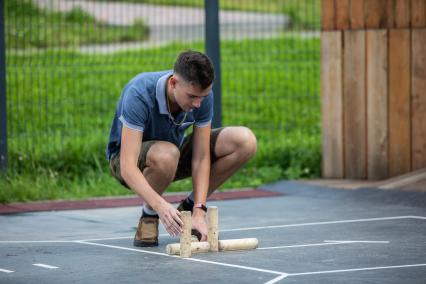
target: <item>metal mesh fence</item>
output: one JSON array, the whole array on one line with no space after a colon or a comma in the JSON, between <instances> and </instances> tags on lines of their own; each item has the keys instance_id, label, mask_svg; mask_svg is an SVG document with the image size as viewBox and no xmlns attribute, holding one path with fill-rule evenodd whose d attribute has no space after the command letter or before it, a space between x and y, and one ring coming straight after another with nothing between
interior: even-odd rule
<instances>
[{"instance_id":1,"label":"metal mesh fence","mask_svg":"<svg viewBox=\"0 0 426 284\"><path fill-rule=\"evenodd\" d=\"M59 158L82 147L102 156L108 137L109 129L117 100L125 84L135 75L141 72L170 69L178 53L186 49L204 50L204 0L117 1L49 0L5 0L6 69L7 83L7 118L10 167L17 169L26 161L43 164L45 160ZM221 0L220 5L221 60L222 74L222 109L223 125L245 125L253 129L259 140L259 163L281 147L313 141L312 148L319 145L319 0L251 0L247 1Z\"/></svg>"}]
</instances>

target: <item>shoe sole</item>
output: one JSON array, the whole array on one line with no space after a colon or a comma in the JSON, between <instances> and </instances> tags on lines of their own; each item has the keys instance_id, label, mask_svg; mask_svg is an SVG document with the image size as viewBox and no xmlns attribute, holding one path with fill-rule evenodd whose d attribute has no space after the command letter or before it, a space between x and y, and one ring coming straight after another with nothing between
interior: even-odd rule
<instances>
[{"instance_id":1,"label":"shoe sole","mask_svg":"<svg viewBox=\"0 0 426 284\"><path fill-rule=\"evenodd\" d=\"M154 247L158 246L158 241L153 242L149 242L143 241L134 240L133 245L137 247Z\"/></svg>"}]
</instances>

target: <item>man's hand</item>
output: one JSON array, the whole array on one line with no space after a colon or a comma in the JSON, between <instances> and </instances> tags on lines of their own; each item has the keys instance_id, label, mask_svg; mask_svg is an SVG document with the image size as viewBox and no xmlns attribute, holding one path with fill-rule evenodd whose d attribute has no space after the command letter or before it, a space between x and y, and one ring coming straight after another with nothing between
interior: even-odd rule
<instances>
[{"instance_id":1,"label":"man's hand","mask_svg":"<svg viewBox=\"0 0 426 284\"><path fill-rule=\"evenodd\" d=\"M208 229L206 221L206 214L202 209L198 208L194 208L192 218L192 228L196 230L201 234L201 238L200 241L207 241L208 231Z\"/></svg>"},{"instance_id":2,"label":"man's hand","mask_svg":"<svg viewBox=\"0 0 426 284\"><path fill-rule=\"evenodd\" d=\"M181 217L181 213L176 209L169 203L165 201L164 201L157 207L155 211L158 213L159 217L160 220L163 225L168 233L172 236L177 236L181 234L182 233L182 229L183 223L180 217Z\"/></svg>"}]
</instances>

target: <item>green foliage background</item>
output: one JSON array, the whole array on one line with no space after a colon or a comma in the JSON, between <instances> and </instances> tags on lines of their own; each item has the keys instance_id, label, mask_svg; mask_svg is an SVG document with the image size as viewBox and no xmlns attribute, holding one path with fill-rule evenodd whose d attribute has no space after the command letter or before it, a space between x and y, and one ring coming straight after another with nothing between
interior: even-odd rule
<instances>
[{"instance_id":1,"label":"green foliage background","mask_svg":"<svg viewBox=\"0 0 426 284\"><path fill-rule=\"evenodd\" d=\"M8 33L7 42L8 138L10 169L0 180L0 202L52 199L83 198L101 196L131 194L111 177L104 154L116 102L124 85L139 72L170 69L178 52L189 48L204 51L204 43L174 43L163 47L107 54L81 54L75 48L59 50L57 41L50 43L48 38L42 45L27 38L19 40ZM320 175L319 52L319 38L306 38L284 33L279 38L258 40L222 41L221 46L223 125L246 125L254 131L258 139L258 153L250 163L222 187L223 189L256 186L284 178L314 177ZM54 20L63 22L63 17L74 23L95 21L90 16L74 11L66 15L38 10L33 6L16 12L11 4L17 1L7 0L9 19L14 12L17 18L23 20L28 11L46 19L43 25L51 26ZM76 39L72 30L64 30L71 43L78 45L93 40L78 33ZM187 179L173 184L169 191L191 190L191 180ZM49 47L35 52L17 52L18 47L39 47L45 45ZM119 41L114 31L108 42ZM109 26L99 23L94 24L107 30ZM21 0L21 5L30 5L28 1ZM93 35L100 31L94 30L87 33ZM68 42L59 44L68 47ZM32 35L37 39L41 35Z\"/></svg>"}]
</instances>

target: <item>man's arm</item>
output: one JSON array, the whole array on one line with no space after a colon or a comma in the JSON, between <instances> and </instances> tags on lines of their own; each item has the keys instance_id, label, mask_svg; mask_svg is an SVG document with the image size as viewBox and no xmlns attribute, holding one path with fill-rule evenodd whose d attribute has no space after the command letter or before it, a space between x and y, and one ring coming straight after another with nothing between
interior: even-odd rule
<instances>
[{"instance_id":1,"label":"man's arm","mask_svg":"<svg viewBox=\"0 0 426 284\"><path fill-rule=\"evenodd\" d=\"M195 204L201 203L206 205L206 202L209 184L210 168L210 141L211 125L199 127L194 126L193 137L192 173L194 200ZM193 227L199 231L202 236L201 241L205 241L207 238L208 231L205 219L205 212L200 208L194 208L193 213Z\"/></svg>"},{"instance_id":2,"label":"man's arm","mask_svg":"<svg viewBox=\"0 0 426 284\"><path fill-rule=\"evenodd\" d=\"M142 132L123 126L122 132L120 156L120 169L122 177L129 187L139 195L159 214L159 218L170 235L179 235L181 232L181 228L182 222L180 218L180 212L176 210L173 206L162 198L151 186L147 181L138 167L138 160L140 152L143 134Z\"/></svg>"}]
</instances>

